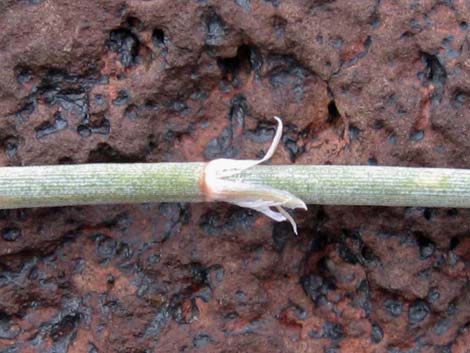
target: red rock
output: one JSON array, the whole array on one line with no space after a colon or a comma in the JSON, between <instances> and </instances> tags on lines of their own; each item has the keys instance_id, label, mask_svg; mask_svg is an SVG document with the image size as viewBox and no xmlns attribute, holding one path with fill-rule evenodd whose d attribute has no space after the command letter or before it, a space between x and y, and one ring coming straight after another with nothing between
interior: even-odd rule
<instances>
[{"instance_id":1,"label":"red rock","mask_svg":"<svg viewBox=\"0 0 470 353\"><path fill-rule=\"evenodd\" d=\"M211 1L130 1L126 2L7 0L0 3L0 165L35 165L64 163L198 161L221 157L254 158L266 151L274 131L273 115L281 116L286 124L282 145L272 163L365 164L469 168L470 98L470 65L468 59L468 10L464 1L438 2L261 0ZM0 351L10 352L282 352L435 352L449 349L453 353L467 353L470 301L468 297L470 210L454 209L309 206L309 212L298 213L299 236L255 213L227 205L145 204L0 211L0 306Z\"/></svg>"}]
</instances>

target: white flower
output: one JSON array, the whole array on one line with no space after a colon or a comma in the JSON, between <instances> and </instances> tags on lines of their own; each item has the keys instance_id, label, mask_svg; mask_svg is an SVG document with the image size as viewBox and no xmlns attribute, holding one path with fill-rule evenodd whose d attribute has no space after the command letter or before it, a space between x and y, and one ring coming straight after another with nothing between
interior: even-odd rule
<instances>
[{"instance_id":1,"label":"white flower","mask_svg":"<svg viewBox=\"0 0 470 353\"><path fill-rule=\"evenodd\" d=\"M282 131L283 125L281 119L274 117L277 121L278 125L272 144L264 157L259 160L216 159L207 163L204 176L204 187L207 201L221 201L256 210L264 214L274 220L279 222L288 220L291 224L296 235L297 233L297 227L295 221L283 207L293 209L298 208L307 209L306 205L301 199L286 191L273 188L269 186L263 185L245 183L234 178L242 172L270 159L276 150L282 135Z\"/></svg>"}]
</instances>

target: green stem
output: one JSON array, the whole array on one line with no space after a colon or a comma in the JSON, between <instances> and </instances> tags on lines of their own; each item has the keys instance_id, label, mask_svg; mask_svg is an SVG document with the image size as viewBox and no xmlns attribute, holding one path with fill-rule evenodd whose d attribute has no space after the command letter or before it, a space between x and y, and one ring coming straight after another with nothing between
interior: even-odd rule
<instances>
[{"instance_id":1,"label":"green stem","mask_svg":"<svg viewBox=\"0 0 470 353\"><path fill-rule=\"evenodd\" d=\"M205 163L192 163L120 164L96 164L25 167L0 167L0 209L12 208L93 204L157 202L204 202L204 197L201 185L201 177ZM286 166L256 166L233 179L247 183L268 185L278 189L289 191L309 204L363 205L443 207L470 207L470 170L456 169L447 169L353 166L313 166L290 165Z\"/></svg>"},{"instance_id":2,"label":"green stem","mask_svg":"<svg viewBox=\"0 0 470 353\"><path fill-rule=\"evenodd\" d=\"M205 163L167 163L145 164L138 164L93 164L25 167L8 167L0 168L0 209L12 208L98 204L155 202L191 202L204 201L200 186L200 177Z\"/></svg>"},{"instance_id":3,"label":"green stem","mask_svg":"<svg viewBox=\"0 0 470 353\"><path fill-rule=\"evenodd\" d=\"M470 170L458 169L360 166L297 166L260 166L248 173L246 181L255 183L262 182L280 189L284 189L298 196L308 204L353 205L398 206L447 207L470 207Z\"/></svg>"}]
</instances>

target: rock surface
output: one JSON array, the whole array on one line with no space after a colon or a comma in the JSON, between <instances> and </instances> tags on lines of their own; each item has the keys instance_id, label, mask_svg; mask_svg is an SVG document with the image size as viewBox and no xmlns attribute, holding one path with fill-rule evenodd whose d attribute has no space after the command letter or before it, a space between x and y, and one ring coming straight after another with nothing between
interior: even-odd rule
<instances>
[{"instance_id":1,"label":"rock surface","mask_svg":"<svg viewBox=\"0 0 470 353\"><path fill-rule=\"evenodd\" d=\"M98 162L148 162L209 160L217 157L254 158L265 151L274 133L273 115L280 115L286 124L282 146L272 163L397 165L470 168L470 46L469 37L470 6L467 1L317 0L80 0L3 0L0 4L0 165L32 165ZM288 224L275 224L259 214L226 205L198 204L145 204L0 211L0 352L102 352L376 352L399 353L424 352L469 353L470 341L470 211L459 209L395 208L310 206L308 212L298 212L299 236L294 237Z\"/></svg>"}]
</instances>

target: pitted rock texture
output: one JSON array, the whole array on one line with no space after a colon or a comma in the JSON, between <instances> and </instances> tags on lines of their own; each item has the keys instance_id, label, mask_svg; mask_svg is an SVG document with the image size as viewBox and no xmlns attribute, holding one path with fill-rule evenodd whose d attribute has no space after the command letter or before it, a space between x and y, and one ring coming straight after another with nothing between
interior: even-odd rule
<instances>
[{"instance_id":1,"label":"pitted rock texture","mask_svg":"<svg viewBox=\"0 0 470 353\"><path fill-rule=\"evenodd\" d=\"M219 157L254 158L264 154L274 133L273 115L281 116L286 124L281 146L272 161L277 164L355 164L470 168L470 76L469 37L470 6L467 1L318 0L126 0L5 0L0 3L0 166L109 162L203 161ZM456 209L309 206L308 212L296 212L300 236L294 237L288 224L275 224L260 214L223 204L144 204L0 211L0 353L35 352L225 352L299 352L468 353L470 348L470 210Z\"/></svg>"}]
</instances>

